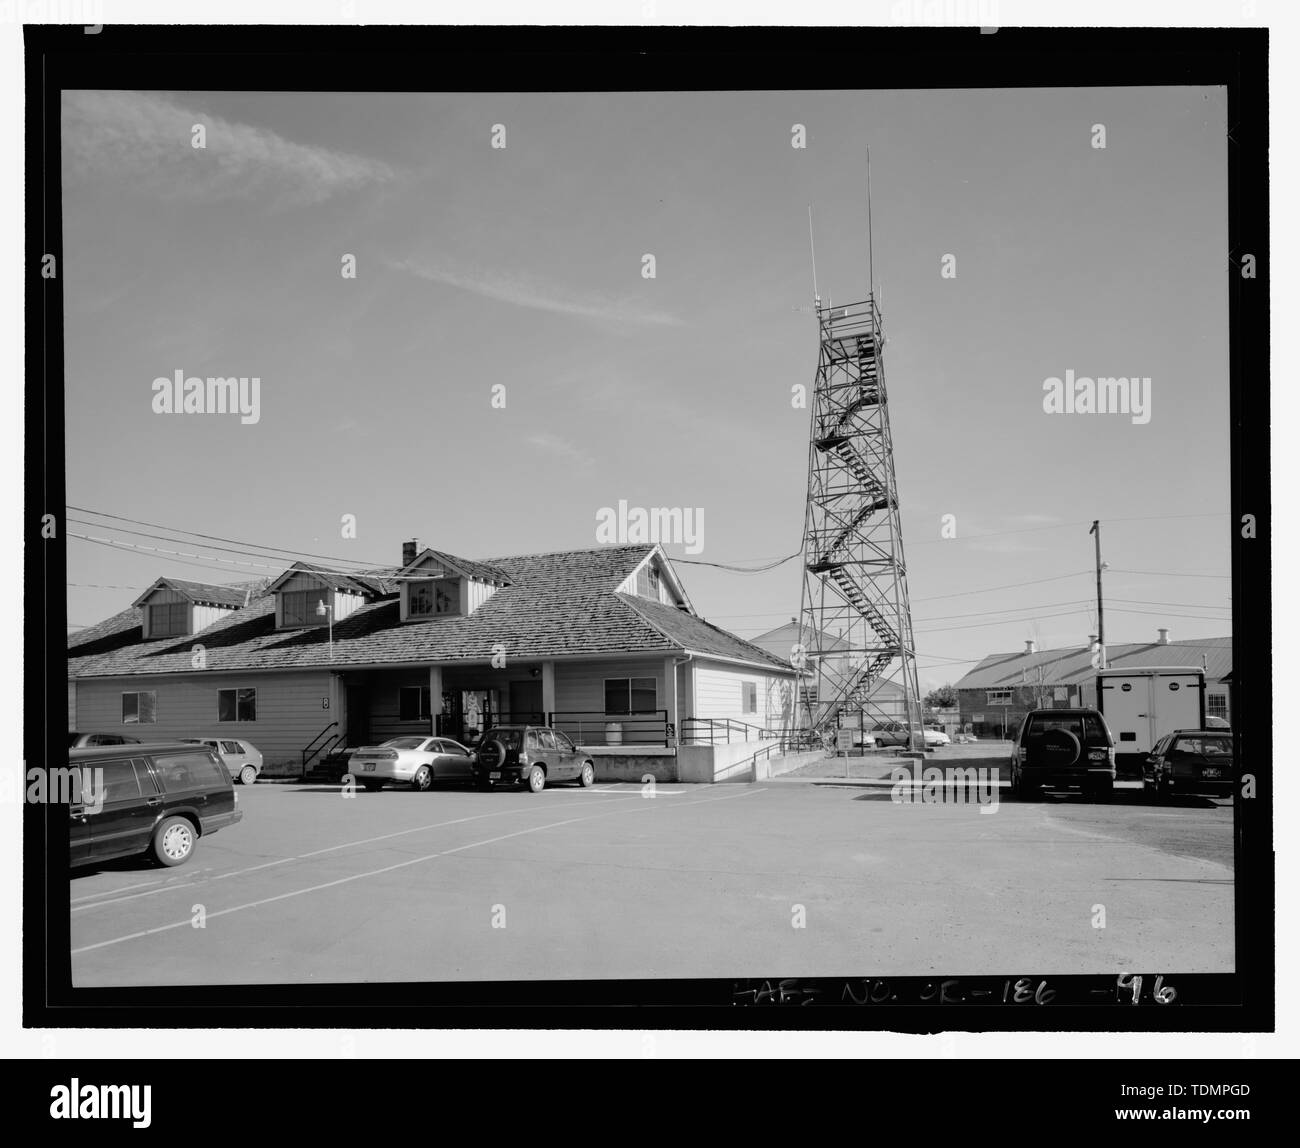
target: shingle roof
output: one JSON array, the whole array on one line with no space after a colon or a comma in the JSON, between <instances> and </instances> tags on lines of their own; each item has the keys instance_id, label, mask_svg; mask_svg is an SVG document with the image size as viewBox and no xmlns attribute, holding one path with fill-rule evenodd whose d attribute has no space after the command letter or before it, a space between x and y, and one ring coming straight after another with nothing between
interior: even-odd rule
<instances>
[{"instance_id":1,"label":"shingle roof","mask_svg":"<svg viewBox=\"0 0 1300 1148\"><path fill-rule=\"evenodd\" d=\"M403 571L421 563L429 557L468 576L491 582L509 581L509 577L499 565L465 559L445 552L425 548L408 567L404 567Z\"/></svg>"},{"instance_id":2,"label":"shingle roof","mask_svg":"<svg viewBox=\"0 0 1300 1148\"><path fill-rule=\"evenodd\" d=\"M753 662L791 670L790 664L762 648L727 632L696 616L672 606L627 594L620 594L616 596L679 647L691 651Z\"/></svg>"},{"instance_id":3,"label":"shingle roof","mask_svg":"<svg viewBox=\"0 0 1300 1148\"><path fill-rule=\"evenodd\" d=\"M350 574L319 567L300 560L288 568L269 584L268 590L273 590L295 573L309 574L334 590L342 590L368 598L396 592L395 584L386 569L383 574L368 575Z\"/></svg>"},{"instance_id":4,"label":"shingle roof","mask_svg":"<svg viewBox=\"0 0 1300 1148\"><path fill-rule=\"evenodd\" d=\"M1090 682L1096 675L1089 649L1075 647L1030 653L1022 652L989 655L955 684L956 689L977 689L1038 684L1039 667L1043 667L1043 685L1069 685ZM1107 665L1113 669L1146 666L1183 666L1200 667L1205 656L1207 682L1223 681L1232 670L1232 638L1223 637L1167 643L1127 643L1107 646Z\"/></svg>"},{"instance_id":5,"label":"shingle roof","mask_svg":"<svg viewBox=\"0 0 1300 1148\"><path fill-rule=\"evenodd\" d=\"M242 607L252 588L248 585L238 585L216 584L169 578L160 578L141 595L135 602L140 603L158 588L167 587L183 595L192 603L212 604L230 607Z\"/></svg>"},{"instance_id":6,"label":"shingle roof","mask_svg":"<svg viewBox=\"0 0 1300 1148\"><path fill-rule=\"evenodd\" d=\"M70 676L94 677L191 671L192 646L203 644L209 670L272 669L490 660L502 645L508 657L533 659L569 655L680 650L686 648L778 666L782 663L758 648L681 611L615 593L620 584L653 547L637 545L499 558L490 563L509 581L470 615L402 624L399 601L391 597L367 603L334 625L331 663L327 627L276 631L273 596L267 595L221 619L198 634L141 642L137 610L132 635L123 614L112 637L102 636L103 644L70 665ZM77 636L78 648L85 642L85 634Z\"/></svg>"}]
</instances>

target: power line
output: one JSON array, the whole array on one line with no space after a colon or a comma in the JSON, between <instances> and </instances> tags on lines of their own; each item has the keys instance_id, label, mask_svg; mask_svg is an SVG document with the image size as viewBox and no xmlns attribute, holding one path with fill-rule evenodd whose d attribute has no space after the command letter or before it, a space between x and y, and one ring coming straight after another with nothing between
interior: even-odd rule
<instances>
[{"instance_id":1,"label":"power line","mask_svg":"<svg viewBox=\"0 0 1300 1148\"><path fill-rule=\"evenodd\" d=\"M913 602L927 601L992 592L998 590L1039 584L1084 575L1091 575L1094 571L1086 570L1046 578L958 592L950 594L936 595L912 599Z\"/></svg>"},{"instance_id":2,"label":"power line","mask_svg":"<svg viewBox=\"0 0 1300 1148\"><path fill-rule=\"evenodd\" d=\"M1162 577L1187 577L1230 580L1231 575L1220 575L1201 573L1169 572L1133 570L1111 567L1109 572Z\"/></svg>"}]
</instances>

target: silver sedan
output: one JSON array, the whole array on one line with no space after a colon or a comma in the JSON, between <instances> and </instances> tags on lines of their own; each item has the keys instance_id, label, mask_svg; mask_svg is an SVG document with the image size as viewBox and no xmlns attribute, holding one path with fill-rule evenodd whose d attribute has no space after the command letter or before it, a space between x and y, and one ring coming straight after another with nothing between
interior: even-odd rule
<instances>
[{"instance_id":1,"label":"silver sedan","mask_svg":"<svg viewBox=\"0 0 1300 1148\"><path fill-rule=\"evenodd\" d=\"M446 737L403 736L386 740L378 746L361 747L351 757L347 766L354 781L367 790L377 790L387 783L400 783L421 791L427 790L437 781L469 781L472 777L473 758L470 750L459 742Z\"/></svg>"}]
</instances>

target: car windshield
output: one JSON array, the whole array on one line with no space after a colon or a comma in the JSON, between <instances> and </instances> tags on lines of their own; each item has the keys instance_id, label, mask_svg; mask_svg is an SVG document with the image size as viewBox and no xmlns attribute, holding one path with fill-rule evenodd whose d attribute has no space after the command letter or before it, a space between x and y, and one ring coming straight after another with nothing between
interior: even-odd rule
<instances>
[{"instance_id":1,"label":"car windshield","mask_svg":"<svg viewBox=\"0 0 1300 1148\"><path fill-rule=\"evenodd\" d=\"M491 741L500 741L507 749L512 750L519 748L521 735L521 731L516 729L496 729L488 732L483 739L484 744Z\"/></svg>"},{"instance_id":2,"label":"car windshield","mask_svg":"<svg viewBox=\"0 0 1300 1148\"><path fill-rule=\"evenodd\" d=\"M381 746L399 749L416 749L422 746L427 739L420 737L398 737L383 742Z\"/></svg>"},{"instance_id":3,"label":"car windshield","mask_svg":"<svg viewBox=\"0 0 1300 1148\"><path fill-rule=\"evenodd\" d=\"M1211 735L1179 736L1173 748L1174 752L1196 757L1213 758L1223 758L1230 757L1232 753L1232 741L1230 737Z\"/></svg>"},{"instance_id":4,"label":"car windshield","mask_svg":"<svg viewBox=\"0 0 1300 1148\"><path fill-rule=\"evenodd\" d=\"M1032 718L1028 736L1032 739L1039 739L1050 730L1059 729L1068 731L1081 740L1109 740L1097 716L1090 714L1073 714L1057 716L1040 715Z\"/></svg>"}]
</instances>

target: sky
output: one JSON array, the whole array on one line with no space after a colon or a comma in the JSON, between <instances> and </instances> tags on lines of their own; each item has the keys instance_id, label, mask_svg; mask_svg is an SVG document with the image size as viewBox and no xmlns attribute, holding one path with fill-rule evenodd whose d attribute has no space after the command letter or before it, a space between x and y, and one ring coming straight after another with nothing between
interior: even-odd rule
<instances>
[{"instance_id":1,"label":"sky","mask_svg":"<svg viewBox=\"0 0 1300 1148\"><path fill-rule=\"evenodd\" d=\"M855 302L868 292L865 149L870 146L874 276L887 339L884 362L922 686L952 681L987 653L1084 644L1096 627L1091 520L1102 520L1108 643L1230 634L1225 93L1213 88L584 94L64 93L63 121L67 463L70 626L90 625L122 609L160 575L224 582L275 575L299 554L396 565L405 538L472 559L593 546L602 507L700 507L704 548L667 547L699 613L728 630L754 638L799 612L799 560L759 574L698 564L761 566L801 548L810 411L792 406L792 386L813 384L817 355L807 211L812 206L821 297ZM260 418L155 413L153 381L176 374L260 378ZM1044 412L1043 381L1074 374L1150 378L1151 418ZM806 148L791 147L794 124L805 126ZM954 515L957 538L940 537L945 515ZM356 257L356 278L340 274L344 255Z\"/></svg>"}]
</instances>

